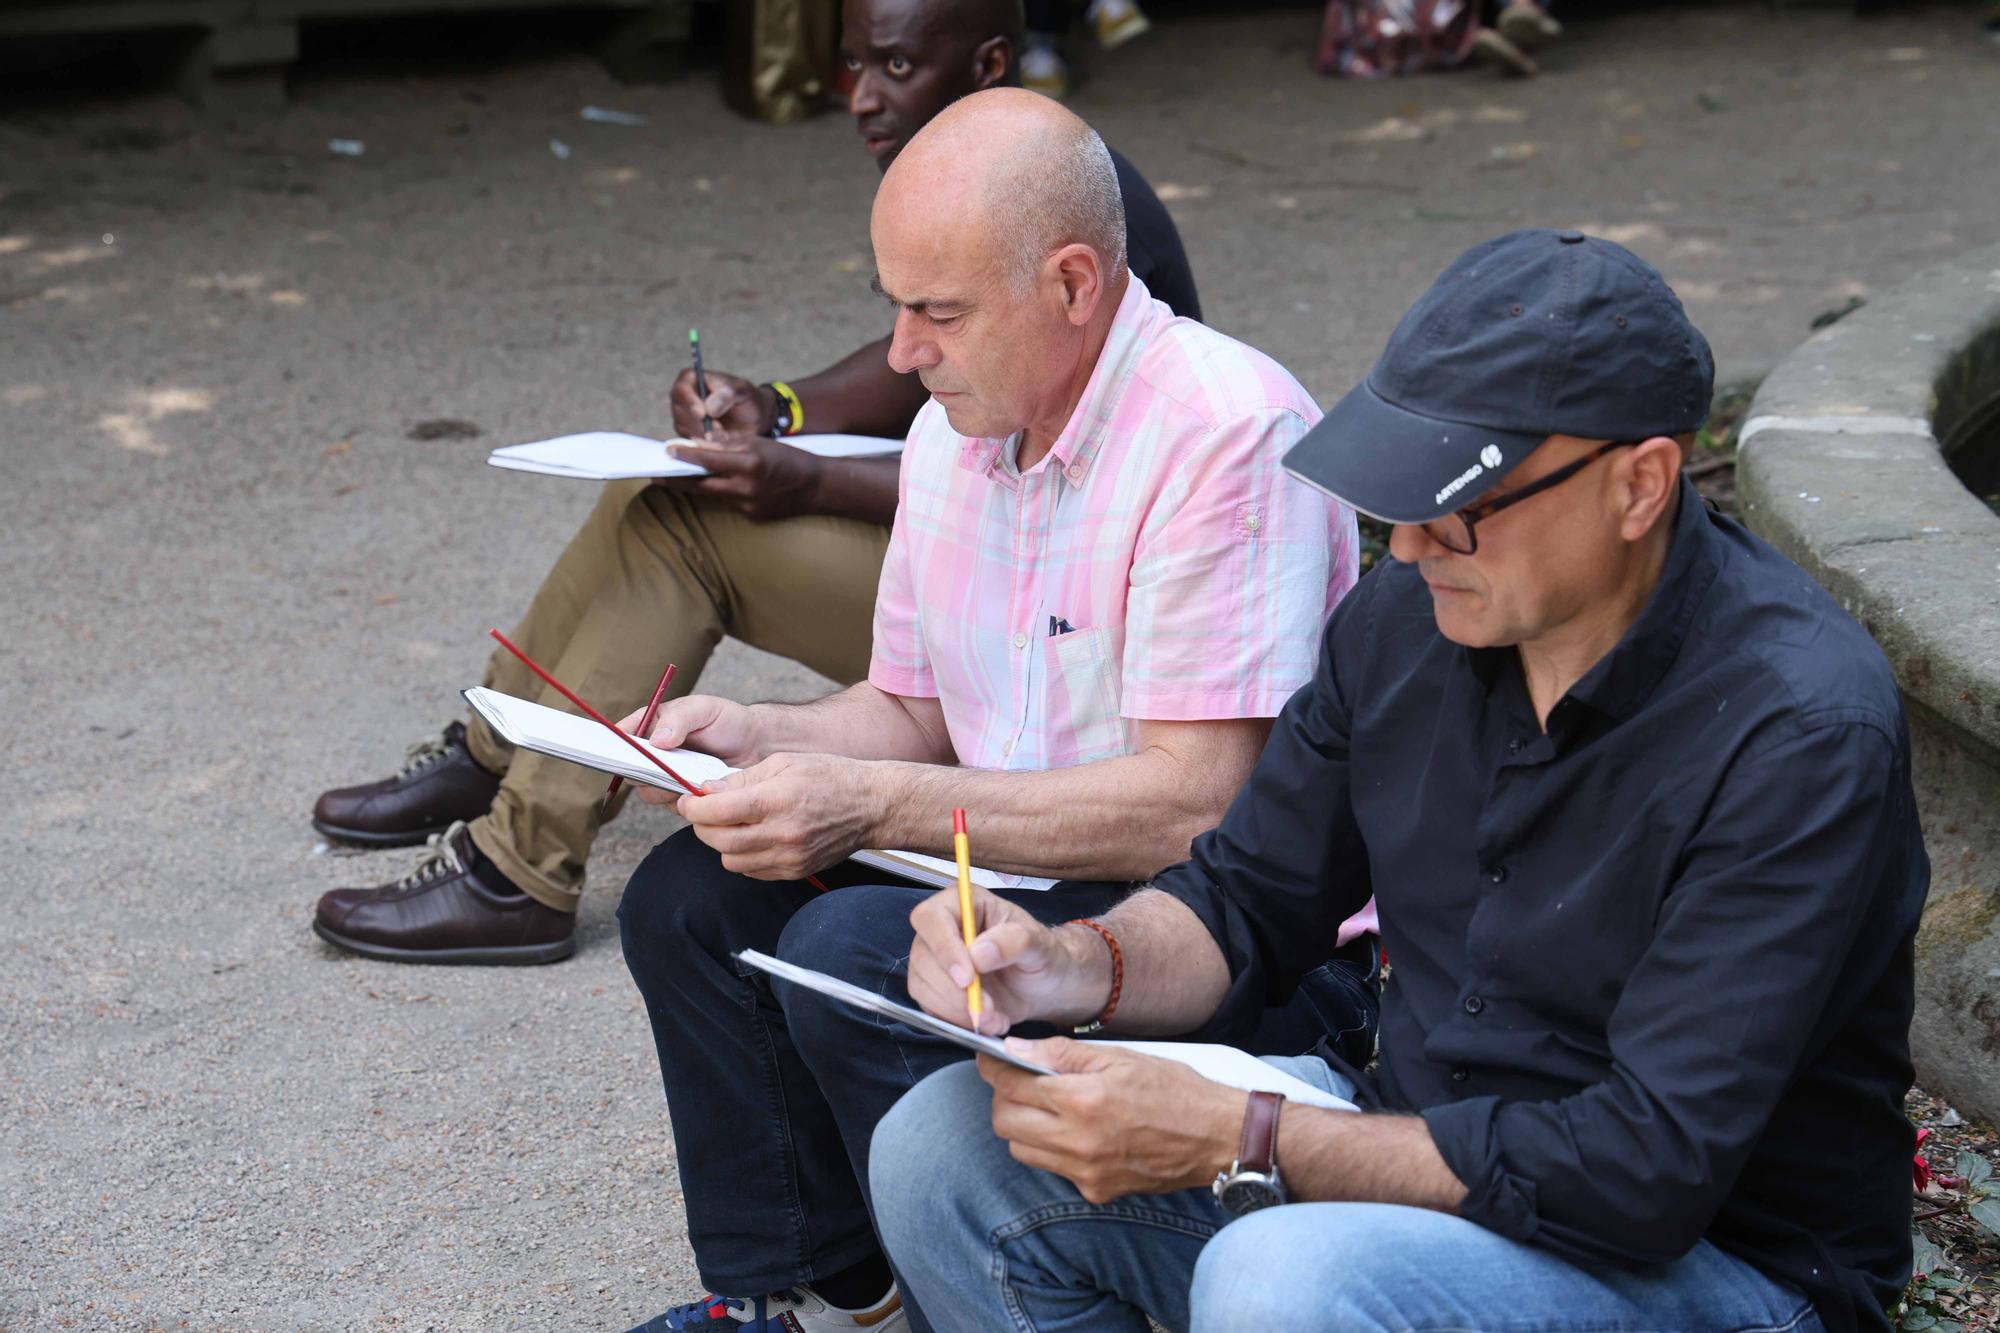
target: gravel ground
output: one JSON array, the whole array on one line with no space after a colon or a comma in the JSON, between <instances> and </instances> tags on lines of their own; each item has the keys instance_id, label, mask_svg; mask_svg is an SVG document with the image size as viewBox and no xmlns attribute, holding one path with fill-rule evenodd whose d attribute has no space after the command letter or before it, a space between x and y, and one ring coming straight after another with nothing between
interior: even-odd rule
<instances>
[{"instance_id":1,"label":"gravel ground","mask_svg":"<svg viewBox=\"0 0 2000 1333\"><path fill-rule=\"evenodd\" d=\"M682 329L698 322L713 366L763 376L812 368L885 326L867 281L866 207L875 177L843 117L778 131L733 119L704 75L670 88L619 89L585 59L559 53L469 69L306 70L286 111L230 126L158 98L20 107L0 113L0 530L7 632L0 676L0 876L11 929L0 956L0 1325L10 1329L620 1328L694 1289L652 1049L617 951L612 913L623 876L668 822L631 814L603 840L573 962L527 971L416 970L337 956L308 933L310 903L327 887L393 878L410 854L320 855L305 816L317 790L385 772L478 675L486 626L509 623L591 500L589 488L483 468L487 447L581 428L658 428ZM2000 149L2000 58L1963 9L1874 20L1744 5L1579 19L1544 80L1514 85L1472 74L1354 87L1311 74L1312 6L1177 19L1100 66L1075 105L1148 173L1180 221L1213 322L1274 352L1327 402L1359 376L1407 301L1465 244L1515 224L1581 225L1626 241L1665 268L1715 342L1725 378L1753 374L1802 340L1812 316L1999 234ZM707 683L743 698L811 693L805 673L732 646ZM640 130L579 121L592 102L649 115ZM422 421L472 422L478 438L409 438ZM364 140L361 158L330 155L330 137Z\"/></svg>"}]
</instances>

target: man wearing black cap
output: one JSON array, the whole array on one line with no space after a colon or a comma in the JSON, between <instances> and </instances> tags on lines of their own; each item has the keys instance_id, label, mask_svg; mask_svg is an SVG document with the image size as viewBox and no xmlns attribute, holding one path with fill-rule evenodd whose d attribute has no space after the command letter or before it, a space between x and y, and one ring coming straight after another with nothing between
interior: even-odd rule
<instances>
[{"instance_id":1,"label":"man wearing black cap","mask_svg":"<svg viewBox=\"0 0 2000 1333\"><path fill-rule=\"evenodd\" d=\"M1573 232L1528 231L1483 244L1456 261L1400 324L1376 368L1287 457L1294 474L1395 525L1391 560L1349 594L1329 624L1317 673L1281 716L1251 782L1193 856L1089 927L1047 927L989 896L969 951L945 897L919 906L908 988L935 1015L964 1022L964 983L981 973L991 1031L1031 1019L1228 1041L1310 967L1339 922L1375 894L1393 973L1383 999L1379 1066L1365 1073L1328 1054L1271 1063L1361 1108L1361 1115L1235 1091L1175 1064L1062 1037L1020 1044L1046 1077L983 1059L930 1077L881 1122L870 1159L878 1225L907 1292L937 1328L1146 1329L1144 1313L1192 1329L1888 1329L1884 1310L1908 1277L1911 943L1929 877L1913 804L1905 723L1892 675L1868 636L1794 565L1702 502L1679 468L1712 392L1709 350L1657 273L1621 247Z\"/></svg>"}]
</instances>

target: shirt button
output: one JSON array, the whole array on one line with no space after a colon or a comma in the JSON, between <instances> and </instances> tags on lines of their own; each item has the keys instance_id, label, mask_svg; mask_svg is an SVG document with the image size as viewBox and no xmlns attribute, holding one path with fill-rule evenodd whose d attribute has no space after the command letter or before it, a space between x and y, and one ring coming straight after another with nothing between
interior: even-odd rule
<instances>
[{"instance_id":1,"label":"shirt button","mask_svg":"<svg viewBox=\"0 0 2000 1333\"><path fill-rule=\"evenodd\" d=\"M1084 468L1080 463L1070 465L1067 470L1067 474L1072 481L1079 480L1083 474Z\"/></svg>"},{"instance_id":2,"label":"shirt button","mask_svg":"<svg viewBox=\"0 0 2000 1333\"><path fill-rule=\"evenodd\" d=\"M1003 743L1002 751L1003 756L1010 756L1014 748L1014 742L1010 740Z\"/></svg>"},{"instance_id":3,"label":"shirt button","mask_svg":"<svg viewBox=\"0 0 2000 1333\"><path fill-rule=\"evenodd\" d=\"M1507 748L1510 754L1518 754L1523 747L1523 743L1519 738L1509 740Z\"/></svg>"},{"instance_id":4,"label":"shirt button","mask_svg":"<svg viewBox=\"0 0 2000 1333\"><path fill-rule=\"evenodd\" d=\"M1029 638L1025 632L1017 632L1013 638L1013 644L1018 650L1026 647Z\"/></svg>"},{"instance_id":5,"label":"shirt button","mask_svg":"<svg viewBox=\"0 0 2000 1333\"><path fill-rule=\"evenodd\" d=\"M1508 870L1503 866L1496 865L1488 867L1483 871L1484 875L1491 883L1498 884L1502 883L1508 878Z\"/></svg>"},{"instance_id":6,"label":"shirt button","mask_svg":"<svg viewBox=\"0 0 2000 1333\"><path fill-rule=\"evenodd\" d=\"M1476 1016L1482 1012L1485 1006L1485 1001L1481 997L1474 995L1466 998L1464 1002L1464 1009L1468 1014Z\"/></svg>"},{"instance_id":7,"label":"shirt button","mask_svg":"<svg viewBox=\"0 0 2000 1333\"><path fill-rule=\"evenodd\" d=\"M1259 515L1253 513L1246 516L1244 520L1244 526L1249 531L1255 532L1261 527L1261 520Z\"/></svg>"},{"instance_id":8,"label":"shirt button","mask_svg":"<svg viewBox=\"0 0 2000 1333\"><path fill-rule=\"evenodd\" d=\"M1465 1082L1468 1077L1468 1071L1461 1067L1452 1069L1450 1075L1452 1081L1459 1083Z\"/></svg>"}]
</instances>

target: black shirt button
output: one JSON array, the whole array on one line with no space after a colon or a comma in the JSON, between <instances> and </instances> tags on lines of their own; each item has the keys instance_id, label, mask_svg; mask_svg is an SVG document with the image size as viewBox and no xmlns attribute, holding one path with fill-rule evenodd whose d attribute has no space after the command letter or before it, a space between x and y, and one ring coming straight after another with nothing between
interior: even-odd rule
<instances>
[{"instance_id":1,"label":"black shirt button","mask_svg":"<svg viewBox=\"0 0 2000 1333\"><path fill-rule=\"evenodd\" d=\"M1484 875L1491 883L1498 884L1505 882L1508 876L1507 870L1504 866L1496 865L1487 867L1484 871Z\"/></svg>"},{"instance_id":2,"label":"black shirt button","mask_svg":"<svg viewBox=\"0 0 2000 1333\"><path fill-rule=\"evenodd\" d=\"M1485 1007L1485 1001L1481 997L1474 995L1466 998L1464 1002L1465 1011L1470 1015L1479 1015Z\"/></svg>"},{"instance_id":3,"label":"black shirt button","mask_svg":"<svg viewBox=\"0 0 2000 1333\"><path fill-rule=\"evenodd\" d=\"M1509 754L1518 754L1523 747L1523 742L1517 738L1509 741L1507 746Z\"/></svg>"},{"instance_id":4,"label":"black shirt button","mask_svg":"<svg viewBox=\"0 0 2000 1333\"><path fill-rule=\"evenodd\" d=\"M1450 1076L1453 1082L1464 1083L1468 1077L1468 1072L1463 1068L1452 1068Z\"/></svg>"}]
</instances>

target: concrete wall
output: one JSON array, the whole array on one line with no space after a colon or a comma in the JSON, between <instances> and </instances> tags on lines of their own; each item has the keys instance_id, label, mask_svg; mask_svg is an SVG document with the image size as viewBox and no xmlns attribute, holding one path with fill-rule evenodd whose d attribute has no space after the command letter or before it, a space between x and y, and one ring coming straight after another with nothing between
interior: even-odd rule
<instances>
[{"instance_id":1,"label":"concrete wall","mask_svg":"<svg viewBox=\"0 0 2000 1333\"><path fill-rule=\"evenodd\" d=\"M1747 523L1809 570L1881 643L1896 671L1911 717L1916 783L1934 876L1917 943L1917 1009L1911 1040L1920 1079L1928 1090L1989 1118L2000 1117L2000 519L1959 480L1947 453L1993 445L2000 402L2000 246L1924 273L1813 338L1772 372L1755 399L1741 438L1737 483ZM1995 465L1967 455L1957 460L1965 476L1981 482Z\"/></svg>"}]
</instances>

